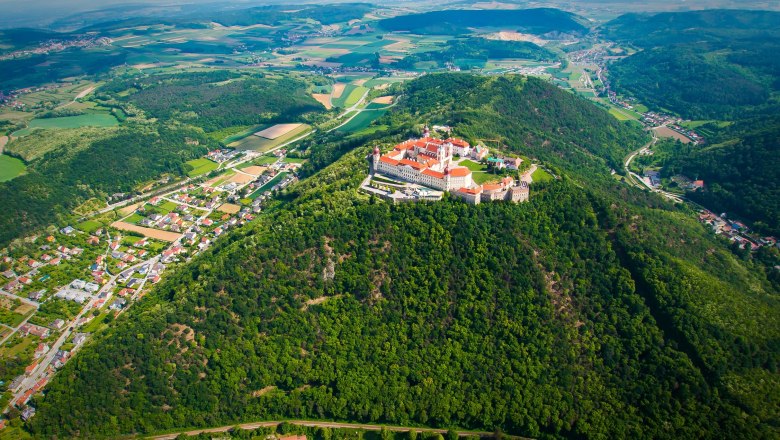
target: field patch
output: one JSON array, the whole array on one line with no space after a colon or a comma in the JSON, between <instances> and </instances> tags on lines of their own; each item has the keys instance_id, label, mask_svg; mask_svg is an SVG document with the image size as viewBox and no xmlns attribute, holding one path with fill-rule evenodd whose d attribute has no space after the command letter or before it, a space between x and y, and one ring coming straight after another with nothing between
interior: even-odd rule
<instances>
[{"instance_id":1,"label":"field patch","mask_svg":"<svg viewBox=\"0 0 780 440\"><path fill-rule=\"evenodd\" d=\"M77 229L78 229L87 233L92 233L104 226L99 221L93 220L87 220L82 222L77 225Z\"/></svg>"},{"instance_id":2,"label":"field patch","mask_svg":"<svg viewBox=\"0 0 780 440\"><path fill-rule=\"evenodd\" d=\"M221 205L217 208L217 212L218 211L229 214L235 214L239 212L241 208L239 205L232 204L228 203L226 203Z\"/></svg>"},{"instance_id":3,"label":"field patch","mask_svg":"<svg viewBox=\"0 0 780 440\"><path fill-rule=\"evenodd\" d=\"M139 226L121 221L111 223L111 226L117 229L125 231L136 232L148 237L164 241L171 242L178 240L181 236L181 234L149 228Z\"/></svg>"},{"instance_id":4,"label":"field patch","mask_svg":"<svg viewBox=\"0 0 780 440\"><path fill-rule=\"evenodd\" d=\"M109 127L118 125L118 121L113 115L105 113L93 113L84 115L50 118L34 119L29 123L27 128L15 132L12 136L25 136L35 129L59 129L89 127Z\"/></svg>"},{"instance_id":5,"label":"field patch","mask_svg":"<svg viewBox=\"0 0 780 440\"><path fill-rule=\"evenodd\" d=\"M382 116L385 112L385 110L365 110L361 112L338 129L338 131L351 133L359 131L366 128L375 120Z\"/></svg>"},{"instance_id":6,"label":"field patch","mask_svg":"<svg viewBox=\"0 0 780 440\"><path fill-rule=\"evenodd\" d=\"M304 124L300 124L298 127L274 139L268 139L258 136L251 135L239 141L230 144L229 146L243 151L252 150L264 153L299 137L311 130L311 126Z\"/></svg>"},{"instance_id":7,"label":"field patch","mask_svg":"<svg viewBox=\"0 0 780 440\"><path fill-rule=\"evenodd\" d=\"M666 138L673 138L680 141L684 143L689 143L693 141L686 136L671 129L667 127L663 126L659 127L653 129L659 137Z\"/></svg>"},{"instance_id":8,"label":"field patch","mask_svg":"<svg viewBox=\"0 0 780 440\"><path fill-rule=\"evenodd\" d=\"M258 176L264 173L267 168L265 167L254 165L252 165L242 169L243 172L256 176Z\"/></svg>"},{"instance_id":9,"label":"field patch","mask_svg":"<svg viewBox=\"0 0 780 440\"><path fill-rule=\"evenodd\" d=\"M336 99L341 97L347 85L344 83L337 83L333 85L332 95L331 93L332 98Z\"/></svg>"},{"instance_id":10,"label":"field patch","mask_svg":"<svg viewBox=\"0 0 780 440\"><path fill-rule=\"evenodd\" d=\"M256 177L251 175L240 173L236 173L236 174L231 177L231 178L227 180L227 182L240 184L244 184L252 182Z\"/></svg>"},{"instance_id":11,"label":"field patch","mask_svg":"<svg viewBox=\"0 0 780 440\"><path fill-rule=\"evenodd\" d=\"M267 128L254 134L256 136L262 137L268 139L273 140L285 135L300 127L303 124L297 123L289 123L287 124L277 124L273 126Z\"/></svg>"},{"instance_id":12,"label":"field patch","mask_svg":"<svg viewBox=\"0 0 780 440\"><path fill-rule=\"evenodd\" d=\"M331 103L331 101L330 94L319 93L315 93L311 96L320 103L328 110L332 109L333 107Z\"/></svg>"},{"instance_id":13,"label":"field patch","mask_svg":"<svg viewBox=\"0 0 780 440\"><path fill-rule=\"evenodd\" d=\"M376 98L370 102L380 104L392 104L395 97L393 96L385 96L383 97Z\"/></svg>"},{"instance_id":14,"label":"field patch","mask_svg":"<svg viewBox=\"0 0 780 440\"><path fill-rule=\"evenodd\" d=\"M26 165L20 159L4 154L0 154L0 182L8 181L25 173L26 171Z\"/></svg>"},{"instance_id":15,"label":"field patch","mask_svg":"<svg viewBox=\"0 0 780 440\"><path fill-rule=\"evenodd\" d=\"M193 170L189 171L188 174L189 177L196 177L201 175L206 174L218 168L220 166L217 163L205 158L200 158L198 159L192 160L185 162L185 164L192 166Z\"/></svg>"}]
</instances>

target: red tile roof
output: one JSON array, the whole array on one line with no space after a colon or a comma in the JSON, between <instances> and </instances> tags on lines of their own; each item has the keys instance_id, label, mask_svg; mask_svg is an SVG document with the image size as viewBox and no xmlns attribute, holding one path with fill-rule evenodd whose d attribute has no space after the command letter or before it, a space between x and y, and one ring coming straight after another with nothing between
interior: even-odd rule
<instances>
[{"instance_id":1,"label":"red tile roof","mask_svg":"<svg viewBox=\"0 0 780 440\"><path fill-rule=\"evenodd\" d=\"M464 147L469 147L470 145L469 143L464 140L456 138L450 138L446 140L454 145Z\"/></svg>"},{"instance_id":2,"label":"red tile roof","mask_svg":"<svg viewBox=\"0 0 780 440\"><path fill-rule=\"evenodd\" d=\"M395 166L399 164L399 161L391 158L387 156L381 156L380 159L381 162L389 164Z\"/></svg>"},{"instance_id":3,"label":"red tile roof","mask_svg":"<svg viewBox=\"0 0 780 440\"><path fill-rule=\"evenodd\" d=\"M459 168L455 168L451 169L449 174L454 177L464 177L471 174L471 172L468 168L464 167L457 167Z\"/></svg>"},{"instance_id":4,"label":"red tile roof","mask_svg":"<svg viewBox=\"0 0 780 440\"><path fill-rule=\"evenodd\" d=\"M425 167L424 165L408 159L403 159L398 162L402 165L405 165L410 166L418 170L424 169Z\"/></svg>"},{"instance_id":5,"label":"red tile roof","mask_svg":"<svg viewBox=\"0 0 780 440\"><path fill-rule=\"evenodd\" d=\"M438 179L442 179L444 178L444 174L430 169L426 169L421 173Z\"/></svg>"},{"instance_id":6,"label":"red tile roof","mask_svg":"<svg viewBox=\"0 0 780 440\"><path fill-rule=\"evenodd\" d=\"M471 194L475 195L481 193L483 188L479 186L475 188L460 188L458 191L462 193Z\"/></svg>"}]
</instances>

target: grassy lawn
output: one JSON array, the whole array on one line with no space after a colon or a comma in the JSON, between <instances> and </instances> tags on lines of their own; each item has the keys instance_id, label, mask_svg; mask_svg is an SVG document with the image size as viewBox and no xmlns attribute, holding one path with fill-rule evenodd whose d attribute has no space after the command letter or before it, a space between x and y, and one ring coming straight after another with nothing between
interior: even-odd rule
<instances>
[{"instance_id":1,"label":"grassy lawn","mask_svg":"<svg viewBox=\"0 0 780 440\"><path fill-rule=\"evenodd\" d=\"M87 220L78 224L77 227L78 229L88 233L91 233L104 226L103 224L95 220Z\"/></svg>"},{"instance_id":2,"label":"grassy lawn","mask_svg":"<svg viewBox=\"0 0 780 440\"><path fill-rule=\"evenodd\" d=\"M160 203L157 207L158 209L166 214L176 209L178 205L171 201L167 201L167 200Z\"/></svg>"},{"instance_id":3,"label":"grassy lawn","mask_svg":"<svg viewBox=\"0 0 780 440\"><path fill-rule=\"evenodd\" d=\"M205 158L201 158L197 159L184 162L188 165L192 166L193 170L189 171L188 174L189 177L196 177L201 175L206 174L218 168L220 166L217 163Z\"/></svg>"},{"instance_id":4,"label":"grassy lawn","mask_svg":"<svg viewBox=\"0 0 780 440\"><path fill-rule=\"evenodd\" d=\"M275 156L264 156L252 162L252 164L257 165L269 165L274 163L279 159Z\"/></svg>"},{"instance_id":5,"label":"grassy lawn","mask_svg":"<svg viewBox=\"0 0 780 440\"><path fill-rule=\"evenodd\" d=\"M544 182L553 180L553 177L547 172L540 167L536 167L538 168L533 172L531 176L533 180L533 182Z\"/></svg>"},{"instance_id":6,"label":"grassy lawn","mask_svg":"<svg viewBox=\"0 0 780 440\"><path fill-rule=\"evenodd\" d=\"M108 313L103 313L92 319L87 325L86 325L80 330L83 332L94 333L103 328L106 324L105 319L108 315Z\"/></svg>"},{"instance_id":7,"label":"grassy lawn","mask_svg":"<svg viewBox=\"0 0 780 440\"><path fill-rule=\"evenodd\" d=\"M467 159L460 162L459 165L467 168L472 171L485 171L487 168L487 166Z\"/></svg>"},{"instance_id":8,"label":"grassy lawn","mask_svg":"<svg viewBox=\"0 0 780 440\"><path fill-rule=\"evenodd\" d=\"M140 221L144 219L144 217L137 213L133 213L127 218L124 221L128 223L134 224L138 224Z\"/></svg>"},{"instance_id":9,"label":"grassy lawn","mask_svg":"<svg viewBox=\"0 0 780 440\"><path fill-rule=\"evenodd\" d=\"M308 159L284 157L283 162L288 163L305 163L307 160Z\"/></svg>"},{"instance_id":10,"label":"grassy lawn","mask_svg":"<svg viewBox=\"0 0 780 440\"><path fill-rule=\"evenodd\" d=\"M505 175L499 175L486 172L473 172L472 176L475 183L480 184L495 182L499 181Z\"/></svg>"},{"instance_id":11,"label":"grassy lawn","mask_svg":"<svg viewBox=\"0 0 780 440\"><path fill-rule=\"evenodd\" d=\"M3 154L0 157L0 182L8 181L25 173L26 169L26 165L19 159Z\"/></svg>"},{"instance_id":12,"label":"grassy lawn","mask_svg":"<svg viewBox=\"0 0 780 440\"><path fill-rule=\"evenodd\" d=\"M123 236L121 242L122 245L131 246L140 241L144 238L143 237L133 236Z\"/></svg>"}]
</instances>

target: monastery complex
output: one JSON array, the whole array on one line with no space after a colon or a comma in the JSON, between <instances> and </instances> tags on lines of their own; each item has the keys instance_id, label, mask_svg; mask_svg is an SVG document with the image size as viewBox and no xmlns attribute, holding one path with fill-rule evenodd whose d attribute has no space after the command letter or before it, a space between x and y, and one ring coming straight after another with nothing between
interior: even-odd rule
<instances>
[{"instance_id":1,"label":"monastery complex","mask_svg":"<svg viewBox=\"0 0 780 440\"><path fill-rule=\"evenodd\" d=\"M528 200L529 194L528 182L517 182L511 177L504 177L499 183L478 185L472 179L472 171L465 167L459 166L452 158L471 158L478 161L484 160L487 155L487 147L473 147L466 141L454 138L440 139L430 137L427 127L422 138L408 140L395 146L392 151L384 154L376 146L370 159L373 175L380 174L436 190L450 193L474 205L484 201L505 200L515 202L522 202Z\"/></svg>"}]
</instances>

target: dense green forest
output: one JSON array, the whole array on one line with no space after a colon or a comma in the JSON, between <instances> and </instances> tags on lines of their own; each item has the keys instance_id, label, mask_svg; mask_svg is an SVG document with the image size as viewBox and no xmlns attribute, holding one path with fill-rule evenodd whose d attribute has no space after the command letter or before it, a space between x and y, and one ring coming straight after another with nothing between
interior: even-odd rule
<instances>
[{"instance_id":1,"label":"dense green forest","mask_svg":"<svg viewBox=\"0 0 780 440\"><path fill-rule=\"evenodd\" d=\"M588 32L588 28L581 23L585 20L571 13L549 8L537 8L533 9L507 10L446 10L406 15L380 20L379 25L384 29L390 31L406 31L419 34L459 35L472 33L470 28L479 27L511 27L522 31L536 34L559 33L567 33L584 34Z\"/></svg>"},{"instance_id":2,"label":"dense green forest","mask_svg":"<svg viewBox=\"0 0 780 440\"><path fill-rule=\"evenodd\" d=\"M311 177L288 189L255 222L218 242L214 248L174 273L73 359L32 404L40 410L28 428L38 437L110 437L190 426L222 425L247 420L295 417L486 429L543 438L770 438L776 435L780 389L777 374L780 335L778 294L752 259L739 260L691 218L689 213L649 194L613 182L600 155L615 155L644 141L644 134L613 120L600 125L602 110L539 80L428 74L406 86L405 100L384 117L398 130L358 147L324 137L309 145ZM497 203L470 206L454 200L392 206L356 192L368 166L365 157L374 143L393 143L422 121L446 121L470 140L487 132L526 154L543 156L560 169L563 179L533 186L531 202L520 205ZM580 114L596 119L589 131L578 125Z\"/></svg>"},{"instance_id":3,"label":"dense green forest","mask_svg":"<svg viewBox=\"0 0 780 440\"><path fill-rule=\"evenodd\" d=\"M772 114L778 110L769 98L780 90L780 59L776 55L780 49L780 13L765 11L712 10L678 13L664 13L653 15L628 14L606 24L601 30L606 38L642 49L638 53L623 59L610 66L610 75L618 92L633 96L652 108L668 110L690 119L734 119L746 114Z\"/></svg>"},{"instance_id":4,"label":"dense green forest","mask_svg":"<svg viewBox=\"0 0 780 440\"><path fill-rule=\"evenodd\" d=\"M690 177L704 179L706 187L703 191L688 193L690 198L717 212L726 212L736 217L749 220L758 231L776 235L780 234L780 184L777 179L780 165L780 119L775 117L744 121L722 130L712 139L710 145L683 155L676 155L666 163L663 171L665 175L683 174Z\"/></svg>"},{"instance_id":5,"label":"dense green forest","mask_svg":"<svg viewBox=\"0 0 780 440\"><path fill-rule=\"evenodd\" d=\"M434 61L441 67L446 63L454 63L459 59L466 59L470 62L478 62L483 65L489 59L503 58L522 59L541 61L550 61L559 59L556 54L531 42L504 41L474 37L463 39L459 39L448 41L443 49L412 54L405 57L395 65L400 68L414 68L415 62Z\"/></svg>"},{"instance_id":6,"label":"dense green forest","mask_svg":"<svg viewBox=\"0 0 780 440\"><path fill-rule=\"evenodd\" d=\"M207 131L215 131L229 126L312 121L317 115L325 112L325 108L307 93L307 83L290 77L268 78L242 75L225 71L215 72L141 76L117 79L102 89L97 98L116 99L124 103L131 103L146 112L149 116L163 120L176 120L200 127ZM130 90L125 98L116 98L115 94Z\"/></svg>"},{"instance_id":7,"label":"dense green forest","mask_svg":"<svg viewBox=\"0 0 780 440\"><path fill-rule=\"evenodd\" d=\"M199 130L182 126L170 126L159 124L138 123L128 125L108 136L101 136L94 138L76 138L73 144L68 143L37 158L28 164L27 174L0 184L0 190L3 194L3 209L0 213L0 244L5 245L12 240L58 221L61 217L90 197L104 197L117 192L133 192L138 184L157 178L164 172L179 176L187 174L183 162L201 156L218 145Z\"/></svg>"}]
</instances>

